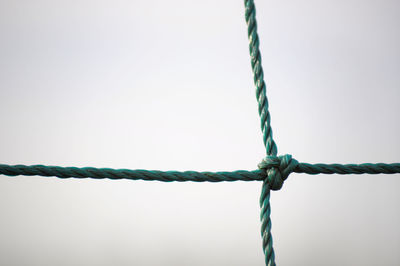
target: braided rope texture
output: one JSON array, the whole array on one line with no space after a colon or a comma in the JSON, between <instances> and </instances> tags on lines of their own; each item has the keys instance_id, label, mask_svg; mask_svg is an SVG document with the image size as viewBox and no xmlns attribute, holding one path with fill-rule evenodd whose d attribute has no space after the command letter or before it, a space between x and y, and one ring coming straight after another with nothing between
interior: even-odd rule
<instances>
[{"instance_id":1,"label":"braided rope texture","mask_svg":"<svg viewBox=\"0 0 400 266\"><path fill-rule=\"evenodd\" d=\"M264 144L267 156L277 156L277 147L273 139L271 124L271 116L270 116L268 100L266 94L266 85L264 79L264 74L261 61L261 53L259 47L259 39L257 31L256 12L255 6L253 0L245 0L245 17L247 25L247 31L249 42L249 49L251 60L251 65L253 73L254 82L256 89L256 94L258 105L258 111L260 118ZM275 265L275 257L271 229L271 222L270 215L271 211L270 200L270 190L276 185L270 183L270 179L265 179L263 183L260 199L260 203L261 213L260 217L261 223L261 230L263 251L265 256L265 261L266 265ZM276 174L276 167L269 169L268 174Z\"/></svg>"},{"instance_id":2,"label":"braided rope texture","mask_svg":"<svg viewBox=\"0 0 400 266\"><path fill-rule=\"evenodd\" d=\"M262 242L266 265L276 265L272 239L270 213L271 215L270 198L271 190L280 190L290 173L323 174L400 174L400 163L394 163L390 164L384 163L344 164L319 164L300 163L289 155L277 156L277 146L273 139L271 124L271 119L266 91L266 86L261 61L261 55L259 47L259 38L257 32L256 12L253 0L244 0L245 6L245 18L247 23L250 55L255 87L264 145L266 150L266 156L258 165L258 170L249 171L241 170L230 172L167 171L149 170L134 170L86 167L82 168L38 165L29 166L0 164L0 175L15 176L23 175L28 176L38 176L66 178L87 178L116 180L121 179L170 182L174 181L181 182L191 181L196 182L251 181L263 181L260 199L261 215L260 213Z\"/></svg>"},{"instance_id":3,"label":"braided rope texture","mask_svg":"<svg viewBox=\"0 0 400 266\"><path fill-rule=\"evenodd\" d=\"M267 156L259 165L259 170L249 171L241 170L230 172L167 171L149 170L139 170L119 169L84 167L85 168L52 166L36 165L29 166L23 165L14 165L0 164L0 175L13 176L37 176L67 178L82 178L105 179L117 180L121 179L172 182L172 181L181 182L209 182L244 181L261 181L268 179L270 184L272 184L272 190L279 190L291 172L311 174L340 174L344 175L349 174L395 174L400 173L400 163L387 164L383 163L351 164L317 164L299 163L289 155L279 156ZM271 169L273 169L275 174L271 174Z\"/></svg>"},{"instance_id":4,"label":"braided rope texture","mask_svg":"<svg viewBox=\"0 0 400 266\"><path fill-rule=\"evenodd\" d=\"M262 180L265 178L263 175L261 170L249 171L219 172L204 172L188 171L180 172L176 171L140 170L116 169L86 167L82 168L53 166L35 165L30 166L20 165L11 166L11 165L0 164L0 174L11 176L25 175L26 176L52 176L62 178L83 178L106 179L110 179L114 180L121 179L170 182L172 181L183 182L187 181L202 182L244 181L251 181Z\"/></svg>"}]
</instances>

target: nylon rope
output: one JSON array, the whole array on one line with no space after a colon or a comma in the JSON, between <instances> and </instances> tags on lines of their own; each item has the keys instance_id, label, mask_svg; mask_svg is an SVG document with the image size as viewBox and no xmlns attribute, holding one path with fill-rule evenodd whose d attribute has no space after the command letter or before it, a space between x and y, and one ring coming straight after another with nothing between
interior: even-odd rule
<instances>
[{"instance_id":1,"label":"nylon rope","mask_svg":"<svg viewBox=\"0 0 400 266\"><path fill-rule=\"evenodd\" d=\"M247 25L251 63L255 87L264 145L266 150L266 156L258 165L258 169L253 171L241 170L230 172L165 171L153 170L139 170L82 167L84 168L37 165L14 165L0 164L0 174L8 176L37 176L65 178L80 178L109 179L115 180L120 179L173 182L171 181L184 182L188 181L199 182L249 181L263 181L260 199L261 215L260 213L262 244L266 265L276 265L271 230L271 215L270 198L271 190L277 190L281 189L285 181L291 173L302 173L314 175L319 174L400 174L400 163L374 163L352 164L318 164L300 163L290 155L277 156L277 147L273 139L269 109L263 70L261 63L261 55L259 47L259 38L257 32L256 12L253 0L245 0L245 18Z\"/></svg>"},{"instance_id":2,"label":"nylon rope","mask_svg":"<svg viewBox=\"0 0 400 266\"><path fill-rule=\"evenodd\" d=\"M261 121L261 128L263 136L263 140L267 156L277 156L277 147L273 139L270 114L268 108L269 106L266 94L266 87L263 70L261 62L261 55L259 47L259 39L257 31L256 12L254 2L253 0L245 0L245 17L247 25L247 30L249 42L249 49L253 74L254 82L256 89L256 94L258 105L258 111ZM270 191L271 189L268 177L263 182L261 192L260 201L261 215L260 213L261 227L262 244L266 265L275 265L275 255L273 247L273 243L271 229L271 220L270 216L271 212L270 199ZM276 171L274 166L269 171Z\"/></svg>"}]
</instances>

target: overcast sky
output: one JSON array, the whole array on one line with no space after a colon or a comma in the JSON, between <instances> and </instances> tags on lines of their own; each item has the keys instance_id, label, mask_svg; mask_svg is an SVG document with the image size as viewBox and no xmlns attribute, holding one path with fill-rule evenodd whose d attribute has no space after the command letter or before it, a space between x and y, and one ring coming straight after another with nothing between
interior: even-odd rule
<instances>
[{"instance_id":1,"label":"overcast sky","mask_svg":"<svg viewBox=\"0 0 400 266\"><path fill-rule=\"evenodd\" d=\"M191 1L17 0L0 0L0 163L171 170L254 170L265 154L262 139L250 63L243 1ZM261 186L259 182L245 182L210 184L68 179L0 176L0 265L36 266L181 265L263 265L258 203ZM400 1L322 0L256 1L258 25L274 135L280 154L291 153L298 161L314 163L400 162ZM354 176L291 174L280 191L272 193L272 225L277 264L284 265L400 265L400 175Z\"/></svg>"}]
</instances>

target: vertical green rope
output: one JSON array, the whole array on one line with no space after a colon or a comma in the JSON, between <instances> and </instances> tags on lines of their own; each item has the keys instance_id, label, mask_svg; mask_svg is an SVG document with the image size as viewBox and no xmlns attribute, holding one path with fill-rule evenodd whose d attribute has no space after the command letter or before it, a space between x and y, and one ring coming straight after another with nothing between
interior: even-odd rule
<instances>
[{"instance_id":1,"label":"vertical green rope","mask_svg":"<svg viewBox=\"0 0 400 266\"><path fill-rule=\"evenodd\" d=\"M261 128L263 135L263 140L266 150L266 154L272 156L277 156L277 147L273 139L270 114L268 108L268 100L266 94L266 85L264 81L264 75L261 63L261 54L259 48L259 40L257 32L256 13L254 2L253 0L245 0L245 17L248 29L249 47L251 59L251 64L253 72L256 89L256 95L258 103L258 110L261 121ZM261 232L263 243L263 249L265 257L265 261L266 265L275 265L275 259L271 229L271 222L270 215L271 211L270 202L270 185L266 178L263 182L260 200L261 213L260 217L261 223Z\"/></svg>"}]
</instances>

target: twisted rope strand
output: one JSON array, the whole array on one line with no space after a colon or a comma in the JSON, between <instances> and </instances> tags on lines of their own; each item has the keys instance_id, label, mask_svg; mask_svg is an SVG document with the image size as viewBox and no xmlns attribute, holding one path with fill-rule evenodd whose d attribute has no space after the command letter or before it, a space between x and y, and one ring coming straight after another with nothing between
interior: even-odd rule
<instances>
[{"instance_id":1,"label":"twisted rope strand","mask_svg":"<svg viewBox=\"0 0 400 266\"><path fill-rule=\"evenodd\" d=\"M253 0L245 0L245 17L248 30L249 48L251 60L251 64L254 78L254 82L256 89L256 94L258 105L258 111L261 122L261 128L263 135L263 140L267 155L277 156L277 147L274 141L271 126L271 119L270 117L268 100L266 94L266 85L264 79L264 74L261 62L261 53L259 47L259 38L257 32L256 12L254 2ZM261 233L263 241L263 250L265 257L265 261L266 265L275 265L275 258L271 230L271 223L270 214L271 210L270 203L270 185L266 179L263 183L260 199L261 217Z\"/></svg>"},{"instance_id":2,"label":"twisted rope strand","mask_svg":"<svg viewBox=\"0 0 400 266\"><path fill-rule=\"evenodd\" d=\"M260 117L261 123L261 127L263 135L263 140L266 150L267 155L277 155L277 147L274 141L271 126L271 120L269 110L269 105L268 100L266 94L266 85L264 79L264 75L262 66L261 61L261 53L259 49L259 38L257 32L256 12L254 2L253 0L245 0L245 17L248 29L249 48L251 60L251 64L254 78L254 83L256 87L256 95L258 103L258 112Z\"/></svg>"},{"instance_id":3,"label":"twisted rope strand","mask_svg":"<svg viewBox=\"0 0 400 266\"><path fill-rule=\"evenodd\" d=\"M114 180L123 179L135 180L158 181L171 182L169 181L185 182L189 181L198 182L262 181L266 180L267 175L266 171L277 168L281 160L281 156L264 164L260 163L260 170L246 171L248 170L241 170L230 172L208 172L186 171L175 171L141 170L117 169L86 167L82 168L53 166L35 165L30 166L22 165L14 165L0 164L0 175L13 176L17 176L21 175L28 176L37 176L67 178L81 178L110 179ZM282 170L286 179L289 174L293 172L298 173L304 173L313 175L320 174L339 174L343 175L354 174L400 174L400 163L375 163L353 164L319 164L298 163L296 160L292 159L296 164L291 171Z\"/></svg>"},{"instance_id":4,"label":"twisted rope strand","mask_svg":"<svg viewBox=\"0 0 400 266\"><path fill-rule=\"evenodd\" d=\"M305 173L313 175L320 174L343 174L341 175L350 174L395 174L400 173L400 163L393 163L389 164L383 163L370 164L372 163L356 164L315 164L301 163L292 171L298 173Z\"/></svg>"},{"instance_id":5,"label":"twisted rope strand","mask_svg":"<svg viewBox=\"0 0 400 266\"><path fill-rule=\"evenodd\" d=\"M252 181L261 180L264 178L260 170L250 171L218 172L206 172L186 171L182 172L176 171L139 170L117 169L102 168L84 167L85 168L52 166L36 165L29 166L21 165L10 165L0 164L0 174L11 176L23 175L28 176L52 176L62 178L80 178L109 179L123 179L138 180L155 181L153 180L168 182L173 181L184 182L188 181L201 182L243 181Z\"/></svg>"}]
</instances>

